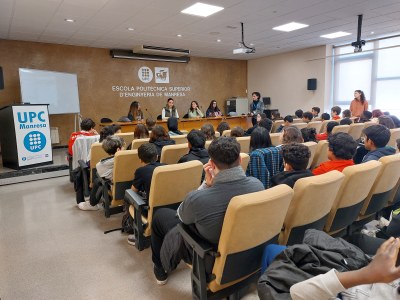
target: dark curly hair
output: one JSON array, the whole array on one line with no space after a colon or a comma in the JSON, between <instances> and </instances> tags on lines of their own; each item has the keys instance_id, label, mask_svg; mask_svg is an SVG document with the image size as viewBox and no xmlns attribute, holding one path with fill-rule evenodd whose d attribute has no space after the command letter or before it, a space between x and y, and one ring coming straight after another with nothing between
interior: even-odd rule
<instances>
[{"instance_id":1,"label":"dark curly hair","mask_svg":"<svg viewBox=\"0 0 400 300\"><path fill-rule=\"evenodd\" d=\"M303 138L304 142L317 142L316 137L316 129L314 128L302 128L301 131Z\"/></svg>"},{"instance_id":2,"label":"dark curly hair","mask_svg":"<svg viewBox=\"0 0 400 300\"><path fill-rule=\"evenodd\" d=\"M349 134L341 132L340 132L329 136L328 140L329 144L329 149L336 157L340 159L347 160L352 159L356 151L357 145L357 144L354 140Z\"/></svg>"},{"instance_id":3,"label":"dark curly hair","mask_svg":"<svg viewBox=\"0 0 400 300\"><path fill-rule=\"evenodd\" d=\"M295 170L304 170L306 169L311 155L310 151L307 146L304 145L299 143L289 143L291 144L283 145L282 148L282 154L284 162L288 164Z\"/></svg>"}]
</instances>

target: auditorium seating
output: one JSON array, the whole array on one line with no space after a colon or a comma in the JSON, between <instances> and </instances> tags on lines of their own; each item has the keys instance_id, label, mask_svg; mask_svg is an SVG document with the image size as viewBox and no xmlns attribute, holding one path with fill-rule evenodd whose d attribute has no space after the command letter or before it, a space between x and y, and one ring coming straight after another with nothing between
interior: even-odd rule
<instances>
[{"instance_id":1,"label":"auditorium seating","mask_svg":"<svg viewBox=\"0 0 400 300\"><path fill-rule=\"evenodd\" d=\"M149 138L144 138L140 139L135 139L132 141L132 145L131 149L133 150L138 149L141 145L149 142Z\"/></svg>"},{"instance_id":2,"label":"auditorium seating","mask_svg":"<svg viewBox=\"0 0 400 300\"><path fill-rule=\"evenodd\" d=\"M308 123L306 128L315 128L317 134L318 133L319 133L322 126L322 122L320 121L312 121Z\"/></svg>"},{"instance_id":3,"label":"auditorium seating","mask_svg":"<svg viewBox=\"0 0 400 300\"><path fill-rule=\"evenodd\" d=\"M277 120L273 122L273 125L271 129L271 133L276 133L277 129L282 125L284 124L284 121L282 120Z\"/></svg>"},{"instance_id":4,"label":"auditorium seating","mask_svg":"<svg viewBox=\"0 0 400 300\"><path fill-rule=\"evenodd\" d=\"M156 208L161 206L175 208L181 203L189 192L198 188L201 180L204 165L198 160L179 164L160 166L155 169L152 177L150 193L148 204L136 193L130 189L125 190L125 200L131 204L129 211L134 220L134 229L137 249L141 251L149 246L151 233L151 224L154 212ZM143 211L147 211L147 217L145 212Z\"/></svg>"},{"instance_id":5,"label":"auditorium seating","mask_svg":"<svg viewBox=\"0 0 400 300\"><path fill-rule=\"evenodd\" d=\"M294 186L294 195L285 218L284 225L279 237L279 244L284 245L290 245L302 243L304 234L307 229L313 229L322 230L326 222L328 216L341 184L344 179L344 175L340 172L335 170L321 175L308 177L297 180Z\"/></svg>"},{"instance_id":6,"label":"auditorium seating","mask_svg":"<svg viewBox=\"0 0 400 300\"><path fill-rule=\"evenodd\" d=\"M178 163L178 162L181 157L189 152L188 144L184 144L167 145L163 147L161 153L160 162L166 164L174 164Z\"/></svg>"},{"instance_id":7,"label":"auditorium seating","mask_svg":"<svg viewBox=\"0 0 400 300\"><path fill-rule=\"evenodd\" d=\"M293 190L286 185L280 185L267 190L234 197L229 203L224 220L219 243L216 249L193 233L188 226L179 224L178 228L186 242L193 248L193 259L191 281L193 299L219 299L223 298L232 299L239 299L238 289L257 281L260 275L260 268L263 251L266 245L276 242L288 208L293 195ZM211 269L208 262L210 257L216 258Z\"/></svg>"},{"instance_id":8,"label":"auditorium seating","mask_svg":"<svg viewBox=\"0 0 400 300\"><path fill-rule=\"evenodd\" d=\"M292 122L294 123L290 126L292 126L296 127L300 130L307 127L307 123L298 123Z\"/></svg>"},{"instance_id":9,"label":"auditorium seating","mask_svg":"<svg viewBox=\"0 0 400 300\"><path fill-rule=\"evenodd\" d=\"M134 139L134 132L125 132L123 133L116 133L115 135L120 137L124 140L125 144L125 148L132 144L132 142Z\"/></svg>"},{"instance_id":10,"label":"auditorium seating","mask_svg":"<svg viewBox=\"0 0 400 300\"><path fill-rule=\"evenodd\" d=\"M222 132L222 136L229 137L231 136L231 130L225 130Z\"/></svg>"},{"instance_id":11,"label":"auditorium seating","mask_svg":"<svg viewBox=\"0 0 400 300\"><path fill-rule=\"evenodd\" d=\"M280 137L283 134L281 133L270 133L271 142L273 146L277 146L281 144Z\"/></svg>"},{"instance_id":12,"label":"auditorium seating","mask_svg":"<svg viewBox=\"0 0 400 300\"><path fill-rule=\"evenodd\" d=\"M248 165L250 160L250 156L246 153L242 153L244 152L240 153L241 158L242 160L241 165L244 171L245 173L247 169L247 167Z\"/></svg>"},{"instance_id":13,"label":"auditorium seating","mask_svg":"<svg viewBox=\"0 0 400 300\"><path fill-rule=\"evenodd\" d=\"M188 143L187 138L187 136L185 135L172 135L174 136L170 136L170 139L175 141L176 144L186 144Z\"/></svg>"},{"instance_id":14,"label":"auditorium seating","mask_svg":"<svg viewBox=\"0 0 400 300\"><path fill-rule=\"evenodd\" d=\"M350 128L350 125L337 125L339 126L335 126L332 130L332 133L330 134L334 134L340 132L344 133L348 133Z\"/></svg>"},{"instance_id":15,"label":"auditorium seating","mask_svg":"<svg viewBox=\"0 0 400 300\"><path fill-rule=\"evenodd\" d=\"M102 143L96 142L91 145L90 158L90 187L92 187L93 181L95 178L95 171L97 163L101 160L109 156L104 150L102 146Z\"/></svg>"},{"instance_id":16,"label":"auditorium seating","mask_svg":"<svg viewBox=\"0 0 400 300\"><path fill-rule=\"evenodd\" d=\"M309 161L307 167L308 170L310 168L316 153L317 152L318 144L314 142L304 142L306 143L302 143L307 146L310 152L310 156Z\"/></svg>"},{"instance_id":17,"label":"auditorium seating","mask_svg":"<svg viewBox=\"0 0 400 300\"><path fill-rule=\"evenodd\" d=\"M349 129L348 133L353 139L357 141L357 140L361 138L362 132L364 128L364 123L353 123L349 125Z\"/></svg>"},{"instance_id":18,"label":"auditorium seating","mask_svg":"<svg viewBox=\"0 0 400 300\"><path fill-rule=\"evenodd\" d=\"M247 137L237 137L236 139L238 143L239 143L241 148L241 152L245 153L249 153L250 141L250 136L245 136Z\"/></svg>"},{"instance_id":19,"label":"auditorium seating","mask_svg":"<svg viewBox=\"0 0 400 300\"><path fill-rule=\"evenodd\" d=\"M328 219L324 229L328 233L335 236L342 235L346 233L345 229L353 223L357 219L365 199L368 195L376 179L381 168L381 163L377 161L369 161L369 162L347 167L342 172L345 177L328 216Z\"/></svg>"},{"instance_id":20,"label":"auditorium seating","mask_svg":"<svg viewBox=\"0 0 400 300\"><path fill-rule=\"evenodd\" d=\"M311 164L311 169L313 169L319 166L321 163L329 160L328 157L328 150L329 144L327 140L323 140L318 142L316 152Z\"/></svg>"},{"instance_id":21,"label":"auditorium seating","mask_svg":"<svg viewBox=\"0 0 400 300\"><path fill-rule=\"evenodd\" d=\"M329 122L334 121L338 123L339 123L339 120L326 120L322 121L321 127L319 133L323 133L326 132L326 127Z\"/></svg>"},{"instance_id":22,"label":"auditorium seating","mask_svg":"<svg viewBox=\"0 0 400 300\"><path fill-rule=\"evenodd\" d=\"M390 139L387 145L392 147L396 149L397 149L397 147L396 140L400 138L400 128L393 128L395 129L390 129L390 133L391 133Z\"/></svg>"}]
</instances>

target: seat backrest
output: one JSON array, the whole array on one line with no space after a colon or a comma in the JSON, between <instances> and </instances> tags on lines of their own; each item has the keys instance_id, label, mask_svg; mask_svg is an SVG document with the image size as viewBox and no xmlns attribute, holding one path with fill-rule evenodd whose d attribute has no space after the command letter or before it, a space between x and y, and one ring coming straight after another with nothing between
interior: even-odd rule
<instances>
[{"instance_id":1,"label":"seat backrest","mask_svg":"<svg viewBox=\"0 0 400 300\"><path fill-rule=\"evenodd\" d=\"M390 133L391 133L390 139L387 145L393 147L394 149L398 149L397 148L396 140L400 138L400 128L393 128L395 129L390 129Z\"/></svg>"},{"instance_id":2,"label":"seat backrest","mask_svg":"<svg viewBox=\"0 0 400 300\"><path fill-rule=\"evenodd\" d=\"M366 121L368 122L364 122L364 128L366 128L373 125L377 125L377 123L373 121Z\"/></svg>"},{"instance_id":3,"label":"seat backrest","mask_svg":"<svg viewBox=\"0 0 400 300\"><path fill-rule=\"evenodd\" d=\"M395 154L393 155L385 156L379 159L382 164L380 171L364 203L360 213L361 216L367 216L377 212L384 208L391 201L393 196L392 189L395 188L400 177L400 154Z\"/></svg>"},{"instance_id":4,"label":"seat backrest","mask_svg":"<svg viewBox=\"0 0 400 300\"><path fill-rule=\"evenodd\" d=\"M282 226L287 211L293 195L293 190L286 185L280 185L270 189L248 194L237 196L232 198L229 204L225 215L218 247L219 256L215 260L212 272L215 275L215 279L209 283L209 289L214 292L226 287L230 282L235 283L237 280L244 279L260 269L263 250L266 244L276 241Z\"/></svg>"},{"instance_id":5,"label":"seat backrest","mask_svg":"<svg viewBox=\"0 0 400 300\"><path fill-rule=\"evenodd\" d=\"M277 129L282 125L284 124L284 120L277 120L273 122L273 125L271 129L271 133L276 133Z\"/></svg>"},{"instance_id":6,"label":"seat backrest","mask_svg":"<svg viewBox=\"0 0 400 300\"><path fill-rule=\"evenodd\" d=\"M326 130L327 124L332 121L337 121L335 122L339 123L339 120L326 120L322 121L321 127L319 133L324 133Z\"/></svg>"},{"instance_id":7,"label":"seat backrest","mask_svg":"<svg viewBox=\"0 0 400 300\"><path fill-rule=\"evenodd\" d=\"M293 121L293 123L304 123L302 119L300 118L294 118Z\"/></svg>"},{"instance_id":8,"label":"seat backrest","mask_svg":"<svg viewBox=\"0 0 400 300\"><path fill-rule=\"evenodd\" d=\"M247 169L247 167L248 165L250 160L250 156L246 153L241 152L240 155L242 160L241 165L244 171L245 173Z\"/></svg>"},{"instance_id":9,"label":"seat backrest","mask_svg":"<svg viewBox=\"0 0 400 300\"><path fill-rule=\"evenodd\" d=\"M225 130L222 132L222 136L229 137L231 136L231 130Z\"/></svg>"},{"instance_id":10,"label":"seat backrest","mask_svg":"<svg viewBox=\"0 0 400 300\"><path fill-rule=\"evenodd\" d=\"M325 227L325 231L330 232L337 231L350 225L357 219L363 204L363 202L368 195L377 177L382 165L380 162L374 160L364 163L347 167L342 172L345 177L334 202L328 217Z\"/></svg>"},{"instance_id":11,"label":"seat backrest","mask_svg":"<svg viewBox=\"0 0 400 300\"><path fill-rule=\"evenodd\" d=\"M310 156L309 161L307 167L308 170L310 168L316 153L318 146L318 144L314 142L311 141L309 142L302 143L307 146L310 152Z\"/></svg>"},{"instance_id":12,"label":"seat backrest","mask_svg":"<svg viewBox=\"0 0 400 300\"><path fill-rule=\"evenodd\" d=\"M307 123L298 123L292 122L294 123L290 126L292 126L296 127L300 130L307 127Z\"/></svg>"},{"instance_id":13,"label":"seat backrest","mask_svg":"<svg viewBox=\"0 0 400 300\"><path fill-rule=\"evenodd\" d=\"M187 139L187 135L172 135L174 136L170 136L171 140L174 140L175 142L175 144L186 144L188 143Z\"/></svg>"},{"instance_id":14,"label":"seat backrest","mask_svg":"<svg viewBox=\"0 0 400 300\"><path fill-rule=\"evenodd\" d=\"M281 144L280 139L280 135L281 137L282 133L270 133L271 142L273 146L277 146Z\"/></svg>"},{"instance_id":15,"label":"seat backrest","mask_svg":"<svg viewBox=\"0 0 400 300\"><path fill-rule=\"evenodd\" d=\"M116 133L115 135L120 137L124 140L125 144L125 147L127 147L132 144L132 142L134 139L134 132L122 132L124 133L120 132L122 133Z\"/></svg>"},{"instance_id":16,"label":"seat backrest","mask_svg":"<svg viewBox=\"0 0 400 300\"><path fill-rule=\"evenodd\" d=\"M211 144L212 140L208 140L207 142L206 140L205 147L207 150L210 144Z\"/></svg>"},{"instance_id":17,"label":"seat backrest","mask_svg":"<svg viewBox=\"0 0 400 300\"><path fill-rule=\"evenodd\" d=\"M181 157L189 152L188 144L184 144L167 145L162 148L160 160L161 163L170 164L174 164L178 163L178 162Z\"/></svg>"},{"instance_id":18,"label":"seat backrest","mask_svg":"<svg viewBox=\"0 0 400 300\"><path fill-rule=\"evenodd\" d=\"M217 131L215 131L215 136L216 138L220 137L220 133Z\"/></svg>"},{"instance_id":19,"label":"seat backrest","mask_svg":"<svg viewBox=\"0 0 400 300\"><path fill-rule=\"evenodd\" d=\"M294 196L287 213L284 223L284 228L280 235L279 242L282 245L290 245L302 242L305 230L312 228L321 231L326 223L327 216L331 209L341 184L344 179L344 175L340 172L335 170L324 174L320 175L303 178L297 180L294 186Z\"/></svg>"},{"instance_id":20,"label":"seat backrest","mask_svg":"<svg viewBox=\"0 0 400 300\"><path fill-rule=\"evenodd\" d=\"M90 166L90 182L92 185L93 179L93 171L96 167L96 164L101 161L100 160L105 158L109 156L104 150L102 146L102 143L96 142L91 145L91 149Z\"/></svg>"},{"instance_id":21,"label":"seat backrest","mask_svg":"<svg viewBox=\"0 0 400 300\"><path fill-rule=\"evenodd\" d=\"M149 138L144 138L140 139L135 139L132 141L132 145L131 149L133 150L137 149L143 144L149 143Z\"/></svg>"},{"instance_id":22,"label":"seat backrest","mask_svg":"<svg viewBox=\"0 0 400 300\"><path fill-rule=\"evenodd\" d=\"M113 176L112 195L113 195L112 206L118 205L122 204L124 198L125 190L131 187L134 176L136 169L142 166L142 164L138 156L137 150L125 150L116 152L114 160Z\"/></svg>"},{"instance_id":23,"label":"seat backrest","mask_svg":"<svg viewBox=\"0 0 400 300\"><path fill-rule=\"evenodd\" d=\"M239 143L241 148L241 152L245 153L249 153L250 143L250 136L246 136L244 137L237 137L236 139L238 143Z\"/></svg>"},{"instance_id":24,"label":"seat backrest","mask_svg":"<svg viewBox=\"0 0 400 300\"><path fill-rule=\"evenodd\" d=\"M312 169L316 168L317 167L323 162L325 162L329 160L328 157L328 150L329 144L327 140L323 140L318 142L316 152L312 161L311 168Z\"/></svg>"},{"instance_id":25,"label":"seat backrest","mask_svg":"<svg viewBox=\"0 0 400 300\"><path fill-rule=\"evenodd\" d=\"M349 125L349 129L348 134L355 140L357 140L361 138L362 132L364 128L364 123L353 123Z\"/></svg>"},{"instance_id":26,"label":"seat backrest","mask_svg":"<svg viewBox=\"0 0 400 300\"><path fill-rule=\"evenodd\" d=\"M183 163L156 167L153 173L150 190L149 205L147 223L148 225L144 233L145 236L151 236L151 224L155 207L165 206L173 204L177 204L183 201L185 197L189 192L198 188L200 184L203 170L203 164L199 161L196 160Z\"/></svg>"},{"instance_id":27,"label":"seat backrest","mask_svg":"<svg viewBox=\"0 0 400 300\"><path fill-rule=\"evenodd\" d=\"M307 124L307 128L315 128L317 134L318 133L319 133L322 126L322 122L320 121L312 121Z\"/></svg>"},{"instance_id":28,"label":"seat backrest","mask_svg":"<svg viewBox=\"0 0 400 300\"><path fill-rule=\"evenodd\" d=\"M332 133L330 134L334 134L339 132L348 133L350 128L350 125L337 125L339 126L335 126L332 130Z\"/></svg>"}]
</instances>

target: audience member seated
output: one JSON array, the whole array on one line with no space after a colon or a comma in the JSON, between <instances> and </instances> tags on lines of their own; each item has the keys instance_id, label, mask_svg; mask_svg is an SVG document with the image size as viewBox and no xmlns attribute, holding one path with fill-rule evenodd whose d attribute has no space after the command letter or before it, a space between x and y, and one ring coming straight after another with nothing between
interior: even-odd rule
<instances>
[{"instance_id":1,"label":"audience member seated","mask_svg":"<svg viewBox=\"0 0 400 300\"><path fill-rule=\"evenodd\" d=\"M330 120L331 116L330 117L329 113L322 113L321 116L321 121Z\"/></svg>"},{"instance_id":2,"label":"audience member seated","mask_svg":"<svg viewBox=\"0 0 400 300\"><path fill-rule=\"evenodd\" d=\"M284 127L287 127L292 125L293 123L293 117L289 115L285 116L283 120L285 122L277 128L276 132L279 133L283 130Z\"/></svg>"},{"instance_id":3,"label":"audience member seated","mask_svg":"<svg viewBox=\"0 0 400 300\"><path fill-rule=\"evenodd\" d=\"M156 125L153 129L150 135L149 142L154 144L157 148L157 152L158 156L157 161L159 162L161 155L162 148L166 145L171 145L175 144L175 141L170 139L169 135L163 127L159 125Z\"/></svg>"},{"instance_id":4,"label":"audience member seated","mask_svg":"<svg viewBox=\"0 0 400 300\"><path fill-rule=\"evenodd\" d=\"M332 120L338 120L340 119L341 107L337 106L333 106L331 110Z\"/></svg>"},{"instance_id":5,"label":"audience member seated","mask_svg":"<svg viewBox=\"0 0 400 300\"><path fill-rule=\"evenodd\" d=\"M395 126L395 128L400 128L400 121L398 117L393 115L389 115L389 116L392 120Z\"/></svg>"},{"instance_id":6,"label":"audience member seated","mask_svg":"<svg viewBox=\"0 0 400 300\"><path fill-rule=\"evenodd\" d=\"M395 123L394 125L393 119L389 116L381 115L383 116L378 117L378 124L380 124L388 128L388 129L392 129L396 128Z\"/></svg>"},{"instance_id":7,"label":"audience member seated","mask_svg":"<svg viewBox=\"0 0 400 300\"><path fill-rule=\"evenodd\" d=\"M207 141L216 139L215 135L215 131L213 125L209 123L205 123L201 128L202 133L203 132L205 136Z\"/></svg>"},{"instance_id":8,"label":"audience member seated","mask_svg":"<svg viewBox=\"0 0 400 300\"><path fill-rule=\"evenodd\" d=\"M281 184L286 184L293 188L294 184L298 179L306 177L313 176L313 174L310 170L306 170L311 154L307 146L297 143L293 143L281 146L284 165L284 171L275 175L271 178L272 186L275 186Z\"/></svg>"},{"instance_id":9,"label":"audience member seated","mask_svg":"<svg viewBox=\"0 0 400 300\"><path fill-rule=\"evenodd\" d=\"M283 171L283 160L282 155L280 150L281 148L280 146L276 147L272 146L269 131L262 127L257 127L253 132L250 139L250 160L247 169L246 173L248 176L252 176L260 180L263 184L266 189L271 187L271 178L275 175Z\"/></svg>"},{"instance_id":10,"label":"audience member seated","mask_svg":"<svg viewBox=\"0 0 400 300\"><path fill-rule=\"evenodd\" d=\"M316 129L314 128L303 128L300 130L303 138L304 143L305 142L317 142L316 135Z\"/></svg>"},{"instance_id":11,"label":"audience member seated","mask_svg":"<svg viewBox=\"0 0 400 300\"><path fill-rule=\"evenodd\" d=\"M178 128L178 119L174 117L170 117L167 121L168 133L170 136L183 135L183 134Z\"/></svg>"},{"instance_id":12,"label":"audience member seated","mask_svg":"<svg viewBox=\"0 0 400 300\"><path fill-rule=\"evenodd\" d=\"M146 126L148 130L148 131L152 131L152 130L156 124L156 123L153 119L149 118L147 119L146 120Z\"/></svg>"},{"instance_id":13,"label":"audience member seated","mask_svg":"<svg viewBox=\"0 0 400 300\"><path fill-rule=\"evenodd\" d=\"M301 132L298 128L293 126L288 126L290 127L284 127L284 128L281 134L280 139L281 144L298 143L302 143L304 142L303 137Z\"/></svg>"},{"instance_id":14,"label":"audience member seated","mask_svg":"<svg viewBox=\"0 0 400 300\"><path fill-rule=\"evenodd\" d=\"M303 110L299 109L295 111L295 117L299 119L302 119L303 117Z\"/></svg>"},{"instance_id":15,"label":"audience member seated","mask_svg":"<svg viewBox=\"0 0 400 300\"><path fill-rule=\"evenodd\" d=\"M203 118L204 116L203 112L200 109L197 101L193 101L192 100L191 105L188 111L188 118Z\"/></svg>"},{"instance_id":16,"label":"audience member seated","mask_svg":"<svg viewBox=\"0 0 400 300\"><path fill-rule=\"evenodd\" d=\"M312 107L311 114L312 112L313 118L318 118L318 116L320 112L320 108L318 107ZM304 114L303 115L304 117Z\"/></svg>"},{"instance_id":17,"label":"audience member seated","mask_svg":"<svg viewBox=\"0 0 400 300\"><path fill-rule=\"evenodd\" d=\"M98 135L97 131L94 128L96 124L93 120L89 118L84 118L86 119L83 119L80 125L81 129L81 131L72 133L69 139L68 146L68 152L72 157L73 153L72 148L75 141L77 137L82 136L89 136Z\"/></svg>"},{"instance_id":18,"label":"audience member seated","mask_svg":"<svg viewBox=\"0 0 400 300\"><path fill-rule=\"evenodd\" d=\"M342 118L350 118L351 116L351 111L348 109L344 110L343 110L342 114Z\"/></svg>"},{"instance_id":19,"label":"audience member seated","mask_svg":"<svg viewBox=\"0 0 400 300\"><path fill-rule=\"evenodd\" d=\"M218 117L222 116L222 113L218 107L217 104L216 100L212 100L206 112L206 117Z\"/></svg>"},{"instance_id":20,"label":"audience member seated","mask_svg":"<svg viewBox=\"0 0 400 300\"><path fill-rule=\"evenodd\" d=\"M264 190L262 185L256 178L246 177L241 166L240 145L233 137L222 137L212 142L209 147L210 161L203 167L206 175L205 180L198 190L188 194L177 210L166 208L159 208L153 216L151 242L152 258L154 265L154 273L158 284L165 284L168 278L168 273L175 269L181 259L188 263L192 263L192 249L184 243L176 225L181 222L191 226L199 236L216 247L218 243L226 210L231 199L235 196Z\"/></svg>"},{"instance_id":21,"label":"audience member seated","mask_svg":"<svg viewBox=\"0 0 400 300\"><path fill-rule=\"evenodd\" d=\"M372 111L372 117L371 121L378 123L378 118L381 116L383 116L383 114L381 110L380 109L376 109Z\"/></svg>"},{"instance_id":22,"label":"audience member seated","mask_svg":"<svg viewBox=\"0 0 400 300\"><path fill-rule=\"evenodd\" d=\"M369 122L372 117L372 112L368 111L363 111L363 113L362 113L358 122L361 123Z\"/></svg>"},{"instance_id":23,"label":"audience member seated","mask_svg":"<svg viewBox=\"0 0 400 300\"><path fill-rule=\"evenodd\" d=\"M349 166L354 165L353 158L357 148L357 144L349 134L340 132L329 136L328 141L329 142L328 149L328 157L329 161L320 164L320 166L314 169L313 172L314 175L318 175L326 173L333 170L337 170L341 172L345 167Z\"/></svg>"},{"instance_id":24,"label":"audience member seated","mask_svg":"<svg viewBox=\"0 0 400 300\"><path fill-rule=\"evenodd\" d=\"M207 150L205 147L206 138L203 132L199 130L193 130L195 129L191 130L187 136L189 151L189 153L184 155L179 159L178 163L182 163L194 160L198 160L205 164L209 161L209 156Z\"/></svg>"},{"instance_id":25,"label":"audience member seated","mask_svg":"<svg viewBox=\"0 0 400 300\"><path fill-rule=\"evenodd\" d=\"M145 125L141 124L137 124L135 129L134 132L134 139L138 139L147 138L149 137L149 132Z\"/></svg>"},{"instance_id":26,"label":"audience member seated","mask_svg":"<svg viewBox=\"0 0 400 300\"><path fill-rule=\"evenodd\" d=\"M124 142L122 138L118 136L113 135L105 138L102 143L102 147L109 157L103 159L96 164L97 176L103 178L112 182L113 178L114 156L116 152L122 150L124 146ZM98 204L101 198L101 187L99 178L94 178L92 189L90 193L90 201L80 202L77 206L82 210L98 210L99 208Z\"/></svg>"},{"instance_id":27,"label":"audience member seated","mask_svg":"<svg viewBox=\"0 0 400 300\"><path fill-rule=\"evenodd\" d=\"M318 141L323 140L327 140L329 136L330 136L332 131L334 127L339 125L339 123L335 121L331 121L330 123L329 121L326 127L326 132L320 134L316 134L316 138Z\"/></svg>"},{"instance_id":28,"label":"audience member seated","mask_svg":"<svg viewBox=\"0 0 400 300\"><path fill-rule=\"evenodd\" d=\"M260 113L256 115L256 118L253 118L251 119L252 123L253 126L246 131L245 134L246 136L250 136L253 130L259 125L260 121L267 118L265 113Z\"/></svg>"},{"instance_id":29,"label":"audience member seated","mask_svg":"<svg viewBox=\"0 0 400 300\"><path fill-rule=\"evenodd\" d=\"M111 126L104 126L101 130L99 134L100 137L99 140L100 143L109 136L111 136L115 134L115 130L113 125L109 125Z\"/></svg>"},{"instance_id":30,"label":"audience member seated","mask_svg":"<svg viewBox=\"0 0 400 300\"><path fill-rule=\"evenodd\" d=\"M362 160L363 163L372 160L379 160L381 157L397 153L395 149L389 146L386 146L390 139L391 134L389 129L382 125L373 125L364 129L363 132L365 135L365 139L364 143L365 149L369 151Z\"/></svg>"},{"instance_id":31,"label":"audience member seated","mask_svg":"<svg viewBox=\"0 0 400 300\"><path fill-rule=\"evenodd\" d=\"M161 118L164 120L168 119L170 117L180 118L177 110L174 104L174 100L172 98L168 98L167 100L167 104L166 105L162 110Z\"/></svg>"},{"instance_id":32,"label":"audience member seated","mask_svg":"<svg viewBox=\"0 0 400 300\"><path fill-rule=\"evenodd\" d=\"M258 127L262 127L266 129L269 133L270 132L272 127L273 123L269 118L264 118L266 119L260 119L262 120L258 123Z\"/></svg>"},{"instance_id":33,"label":"audience member seated","mask_svg":"<svg viewBox=\"0 0 400 300\"><path fill-rule=\"evenodd\" d=\"M222 136L223 131L228 130L230 130L230 127L228 123L224 121L222 123L221 121L217 127L217 131L221 134L219 135Z\"/></svg>"},{"instance_id":34,"label":"audience member seated","mask_svg":"<svg viewBox=\"0 0 400 300\"><path fill-rule=\"evenodd\" d=\"M271 119L274 121L278 120L282 120L283 118L281 116L279 112L273 112L271 116Z\"/></svg>"},{"instance_id":35,"label":"audience member seated","mask_svg":"<svg viewBox=\"0 0 400 300\"><path fill-rule=\"evenodd\" d=\"M339 125L349 125L353 123L353 121L349 118L344 118L340 120Z\"/></svg>"},{"instance_id":36,"label":"audience member seated","mask_svg":"<svg viewBox=\"0 0 400 300\"><path fill-rule=\"evenodd\" d=\"M312 121L313 117L313 114L310 112L304 112L302 117L302 121L305 123L310 123L308 122Z\"/></svg>"},{"instance_id":37,"label":"audience member seated","mask_svg":"<svg viewBox=\"0 0 400 300\"><path fill-rule=\"evenodd\" d=\"M243 137L245 133L242 127L238 126L234 127L231 131L231 137Z\"/></svg>"}]
</instances>

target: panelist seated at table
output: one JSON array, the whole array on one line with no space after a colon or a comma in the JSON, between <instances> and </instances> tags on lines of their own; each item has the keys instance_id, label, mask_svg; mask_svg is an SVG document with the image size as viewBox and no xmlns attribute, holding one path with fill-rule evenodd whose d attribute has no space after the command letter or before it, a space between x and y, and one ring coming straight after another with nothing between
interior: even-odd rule
<instances>
[{"instance_id":1,"label":"panelist seated at table","mask_svg":"<svg viewBox=\"0 0 400 300\"><path fill-rule=\"evenodd\" d=\"M222 115L222 113L218 107L217 104L216 100L212 100L206 112L206 117L221 117Z\"/></svg>"},{"instance_id":2,"label":"panelist seated at table","mask_svg":"<svg viewBox=\"0 0 400 300\"><path fill-rule=\"evenodd\" d=\"M178 112L175 106L174 105L174 101L172 98L168 98L166 106L162 109L162 119L165 120L171 117L179 118Z\"/></svg>"},{"instance_id":3,"label":"panelist seated at table","mask_svg":"<svg viewBox=\"0 0 400 300\"><path fill-rule=\"evenodd\" d=\"M200 109L197 101L193 101L192 100L191 105L188 111L188 118L203 118L204 116L203 112Z\"/></svg>"},{"instance_id":4,"label":"panelist seated at table","mask_svg":"<svg viewBox=\"0 0 400 300\"><path fill-rule=\"evenodd\" d=\"M140 121L144 119L143 117L143 113L141 109L140 103L137 101L133 101L130 106L129 111L127 116L130 121Z\"/></svg>"}]
</instances>

